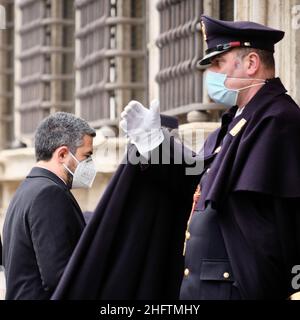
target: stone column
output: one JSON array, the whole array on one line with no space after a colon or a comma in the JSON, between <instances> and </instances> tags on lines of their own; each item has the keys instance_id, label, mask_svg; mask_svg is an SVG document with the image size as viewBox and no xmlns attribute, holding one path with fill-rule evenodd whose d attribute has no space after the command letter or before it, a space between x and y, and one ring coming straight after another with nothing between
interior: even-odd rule
<instances>
[{"instance_id":1,"label":"stone column","mask_svg":"<svg viewBox=\"0 0 300 320\"><path fill-rule=\"evenodd\" d=\"M299 67L300 59L300 0L235 0L235 20L248 20L264 24L274 28L283 30L286 33L284 39L275 45L276 76L280 77L290 95L300 104L300 90L298 86L300 66Z\"/></svg>"},{"instance_id":2,"label":"stone column","mask_svg":"<svg viewBox=\"0 0 300 320\"><path fill-rule=\"evenodd\" d=\"M131 26L130 24L124 24L118 23L116 27L116 42L117 50L124 51L122 50L131 51L131 38L132 37ZM117 56L115 59L116 61L116 65L117 83L131 83L131 78L132 58L128 57ZM120 89L116 90L117 114L121 113L124 107L131 99L131 90ZM130 17L131 15L130 8L131 10L131 0L118 0L117 3L117 9L118 17Z\"/></svg>"},{"instance_id":3,"label":"stone column","mask_svg":"<svg viewBox=\"0 0 300 320\"><path fill-rule=\"evenodd\" d=\"M147 0L146 18L148 18L147 22L148 40L147 49L148 47L148 81L149 83L148 87L149 97L149 101L159 98L159 88L158 84L155 80L156 75L158 74L160 65L159 60L159 50L155 43L155 42L158 37L160 33L160 22L159 13L156 6L159 0Z\"/></svg>"},{"instance_id":4,"label":"stone column","mask_svg":"<svg viewBox=\"0 0 300 320\"><path fill-rule=\"evenodd\" d=\"M52 80L50 84L51 92L50 100L52 105L51 109L51 113L58 111L61 108L57 108L62 101L62 80L56 79ZM52 23L50 27L51 29L51 46L55 48L62 48L64 44L63 43L63 25L59 23ZM63 74L62 70L63 66L63 56L62 52L56 52L51 52L51 76L60 76ZM63 1L59 0L52 0L51 5L51 18L62 19L63 17Z\"/></svg>"},{"instance_id":5,"label":"stone column","mask_svg":"<svg viewBox=\"0 0 300 320\"><path fill-rule=\"evenodd\" d=\"M21 140L21 118L20 113L17 109L21 104L21 90L20 86L16 84L21 78L21 63L17 56L21 53L21 36L19 32L21 25L22 25L21 10L17 2L15 2L15 11L14 9L15 22L14 46L15 50L14 51L14 84L15 82L14 89L14 131L16 139Z\"/></svg>"},{"instance_id":6,"label":"stone column","mask_svg":"<svg viewBox=\"0 0 300 320\"><path fill-rule=\"evenodd\" d=\"M291 3L291 16L292 20L291 27L291 40L290 42L292 47L294 47L292 61L292 67L291 74L292 78L291 83L291 94L298 104L300 104L300 88L299 84L300 78L300 0L292 0Z\"/></svg>"},{"instance_id":7,"label":"stone column","mask_svg":"<svg viewBox=\"0 0 300 320\"><path fill-rule=\"evenodd\" d=\"M7 91L7 76L6 72L8 63L7 58L7 50L6 46L7 40L7 34L6 30L0 30L0 85L0 149L4 148L5 147L6 139L6 132L7 128L5 118L5 112L7 109L7 99L6 95Z\"/></svg>"},{"instance_id":8,"label":"stone column","mask_svg":"<svg viewBox=\"0 0 300 320\"><path fill-rule=\"evenodd\" d=\"M214 18L218 19L220 15L220 0L204 0L203 3L203 14L207 15Z\"/></svg>"},{"instance_id":9,"label":"stone column","mask_svg":"<svg viewBox=\"0 0 300 320\"><path fill-rule=\"evenodd\" d=\"M203 3L203 14L207 15L214 18L218 19L220 15L220 0L204 0ZM202 122L208 121L209 117L210 116L206 113L202 111L193 111L188 114L188 121L191 122L195 122L199 121ZM212 102L208 95L206 86L204 80L202 83L203 100L203 103L210 103ZM205 41L202 42L204 42L202 55L203 57L207 48ZM211 118L214 118L216 114L215 113L214 111L210 111ZM203 77L205 77L205 73L204 71Z\"/></svg>"},{"instance_id":10,"label":"stone column","mask_svg":"<svg viewBox=\"0 0 300 320\"><path fill-rule=\"evenodd\" d=\"M81 73L78 68L75 68L75 92L74 92L75 98L75 115L80 116L80 100L76 95L75 93L76 93L80 91L81 85ZM80 46L81 46L79 38L75 38L75 54L74 52L75 58L75 62L79 61L81 57L81 51ZM78 30L80 30L81 22L81 14L80 10L75 10L75 35Z\"/></svg>"}]
</instances>

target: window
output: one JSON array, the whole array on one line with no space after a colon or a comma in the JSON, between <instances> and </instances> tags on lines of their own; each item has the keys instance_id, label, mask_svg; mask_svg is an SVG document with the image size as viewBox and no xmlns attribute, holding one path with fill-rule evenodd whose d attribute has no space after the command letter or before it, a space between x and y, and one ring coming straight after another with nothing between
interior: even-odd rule
<instances>
[{"instance_id":1,"label":"window","mask_svg":"<svg viewBox=\"0 0 300 320\"><path fill-rule=\"evenodd\" d=\"M138 99L144 102L146 93L145 60L146 56L145 45L145 1L125 0L78 0L74 2L80 19L76 24L77 28L76 35L79 50L76 54L76 67L79 81L76 91L76 113L87 120L95 127L100 127L104 125L117 125L117 119L123 107L132 99Z\"/></svg>"},{"instance_id":2,"label":"window","mask_svg":"<svg viewBox=\"0 0 300 320\"><path fill-rule=\"evenodd\" d=\"M160 71L157 75L157 81L159 85L161 111L167 114L178 116L181 122L187 122L186 116L189 111L198 110L204 111L207 117L216 117L216 115L222 107L211 103L204 103L203 80L203 72L197 69L197 63L203 54L203 39L200 24L201 15L204 9L204 4L207 7L211 6L211 9L218 8L218 14L221 18L230 20L233 16L233 1L222 0L218 1L181 0L167 1L162 0L158 2L157 8L160 14L160 35L157 40L157 45L160 50ZM210 114L205 112L209 110ZM213 113L212 110L218 110ZM219 6L215 7L216 3Z\"/></svg>"},{"instance_id":3,"label":"window","mask_svg":"<svg viewBox=\"0 0 300 320\"><path fill-rule=\"evenodd\" d=\"M0 30L1 46L0 57L1 61L0 84L0 96L1 100L0 109L0 148L5 148L9 146L13 140L13 104L14 102L13 97L14 69L14 63L13 59L14 53L14 5L13 1L6 1L3 5L6 11L6 30Z\"/></svg>"},{"instance_id":4,"label":"window","mask_svg":"<svg viewBox=\"0 0 300 320\"><path fill-rule=\"evenodd\" d=\"M223 20L233 21L234 19L234 0L220 0L220 19Z\"/></svg>"},{"instance_id":5,"label":"window","mask_svg":"<svg viewBox=\"0 0 300 320\"><path fill-rule=\"evenodd\" d=\"M63 111L74 112L74 74L73 70L74 60L74 5L73 0L24 0L16 2L20 13L20 51L17 55L20 62L20 73L17 77L17 85L19 89L18 101L16 101L16 110L20 116L19 126L18 131L21 136L26 136L31 137L40 121L51 113L58 111Z\"/></svg>"}]
</instances>

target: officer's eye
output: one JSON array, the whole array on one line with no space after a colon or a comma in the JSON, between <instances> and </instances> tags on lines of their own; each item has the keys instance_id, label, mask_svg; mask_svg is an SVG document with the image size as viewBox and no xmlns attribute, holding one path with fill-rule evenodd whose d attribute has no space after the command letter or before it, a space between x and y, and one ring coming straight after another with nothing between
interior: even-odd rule
<instances>
[{"instance_id":1,"label":"officer's eye","mask_svg":"<svg viewBox=\"0 0 300 320\"><path fill-rule=\"evenodd\" d=\"M217 60L213 60L211 63L212 66L218 66L219 65L219 61Z\"/></svg>"},{"instance_id":2,"label":"officer's eye","mask_svg":"<svg viewBox=\"0 0 300 320\"><path fill-rule=\"evenodd\" d=\"M220 62L220 58L216 58L213 60L213 64L214 63L218 64Z\"/></svg>"}]
</instances>

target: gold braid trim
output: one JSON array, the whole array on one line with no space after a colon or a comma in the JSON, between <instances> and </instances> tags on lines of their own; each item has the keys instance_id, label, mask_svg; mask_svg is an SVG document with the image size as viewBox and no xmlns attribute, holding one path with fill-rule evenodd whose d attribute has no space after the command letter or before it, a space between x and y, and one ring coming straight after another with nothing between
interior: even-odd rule
<instances>
[{"instance_id":1,"label":"gold braid trim","mask_svg":"<svg viewBox=\"0 0 300 320\"><path fill-rule=\"evenodd\" d=\"M200 188L200 184L199 183L195 191L193 198L193 203L191 211L187 224L187 228L185 233L186 235L185 242L184 240L183 256L185 256L186 251L187 235L189 231L189 227L191 219L197 204L200 198L201 192Z\"/></svg>"}]
</instances>

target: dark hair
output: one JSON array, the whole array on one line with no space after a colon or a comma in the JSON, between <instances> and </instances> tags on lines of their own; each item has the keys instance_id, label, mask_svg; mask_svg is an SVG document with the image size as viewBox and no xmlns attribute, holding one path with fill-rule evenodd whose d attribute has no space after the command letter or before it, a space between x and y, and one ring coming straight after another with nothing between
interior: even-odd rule
<instances>
[{"instance_id":1,"label":"dark hair","mask_svg":"<svg viewBox=\"0 0 300 320\"><path fill-rule=\"evenodd\" d=\"M54 151L61 146L67 146L73 154L75 153L78 147L82 145L84 136L87 135L93 137L97 136L95 130L84 120L70 113L62 112L58 112L49 116L42 121L38 127L35 134L35 148L36 160L38 161L42 160L47 161L51 159Z\"/></svg>"},{"instance_id":2,"label":"dark hair","mask_svg":"<svg viewBox=\"0 0 300 320\"><path fill-rule=\"evenodd\" d=\"M252 52L254 52L258 54L260 58L263 65L269 70L275 69L275 63L274 56L273 52L268 51L259 49L251 48L239 48L237 51L237 56L242 59L246 56Z\"/></svg>"}]
</instances>

